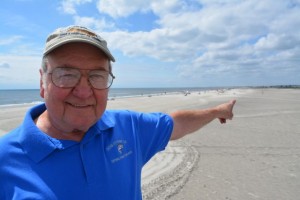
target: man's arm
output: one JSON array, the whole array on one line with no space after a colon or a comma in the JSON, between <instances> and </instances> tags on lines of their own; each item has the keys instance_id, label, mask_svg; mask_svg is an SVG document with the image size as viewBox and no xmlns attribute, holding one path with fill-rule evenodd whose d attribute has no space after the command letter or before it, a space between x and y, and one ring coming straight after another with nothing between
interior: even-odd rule
<instances>
[{"instance_id":1,"label":"man's arm","mask_svg":"<svg viewBox=\"0 0 300 200\"><path fill-rule=\"evenodd\" d=\"M171 136L171 140L175 140L180 138L190 133L194 132L198 130L215 119L219 119L221 123L226 123L227 119L231 120L233 117L233 112L232 112L234 105L236 101L235 100L231 100L231 101L219 105L212 108L200 110L193 110L177 111L170 113L170 115L173 119L174 123L174 126L173 131Z\"/></svg>"}]
</instances>

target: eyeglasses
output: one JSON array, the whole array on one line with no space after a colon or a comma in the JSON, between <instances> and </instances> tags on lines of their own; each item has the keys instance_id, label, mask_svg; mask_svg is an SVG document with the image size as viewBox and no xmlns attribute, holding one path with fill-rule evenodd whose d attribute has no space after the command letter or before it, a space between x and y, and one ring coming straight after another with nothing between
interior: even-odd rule
<instances>
[{"instance_id":1,"label":"eyeglasses","mask_svg":"<svg viewBox=\"0 0 300 200\"><path fill-rule=\"evenodd\" d=\"M79 69L68 67L58 67L53 70L53 71L49 73L51 76L52 81L55 86L62 88L70 88L74 87L78 84L80 80L82 75ZM112 73L107 71L101 70L89 70L88 75L88 79L93 88L98 89L108 89L112 84L115 77Z\"/></svg>"}]
</instances>

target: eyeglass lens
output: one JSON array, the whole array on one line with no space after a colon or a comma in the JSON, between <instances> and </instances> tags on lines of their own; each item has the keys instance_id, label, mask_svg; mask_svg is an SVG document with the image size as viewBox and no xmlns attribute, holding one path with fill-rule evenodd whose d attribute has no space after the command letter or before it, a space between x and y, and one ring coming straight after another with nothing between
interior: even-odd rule
<instances>
[{"instance_id":1,"label":"eyeglass lens","mask_svg":"<svg viewBox=\"0 0 300 200\"><path fill-rule=\"evenodd\" d=\"M68 88L75 87L78 83L79 82L82 75L79 69L66 67L58 67L53 70L51 74L52 82L58 87L64 88ZM113 75L106 71L102 70L90 70L88 74L88 79L91 85L96 89L106 89L110 87L113 81Z\"/></svg>"}]
</instances>

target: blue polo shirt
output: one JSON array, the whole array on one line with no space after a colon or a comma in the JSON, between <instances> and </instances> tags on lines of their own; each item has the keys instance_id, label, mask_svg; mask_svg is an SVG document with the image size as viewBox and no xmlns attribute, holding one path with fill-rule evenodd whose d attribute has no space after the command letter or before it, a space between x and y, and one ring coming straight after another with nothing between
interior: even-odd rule
<instances>
[{"instance_id":1,"label":"blue polo shirt","mask_svg":"<svg viewBox=\"0 0 300 200\"><path fill-rule=\"evenodd\" d=\"M141 171L144 164L156 153L164 149L168 143L173 127L173 122L170 116L160 113L140 113L129 111L106 111L98 122L88 130L81 142L65 140L59 140L51 137L40 131L36 126L33 120L46 110L44 103L31 109L25 116L24 122L21 126L4 136L0 140L0 200L25 199L60 200L119 199L129 200L142 199L141 190Z\"/></svg>"}]
</instances>

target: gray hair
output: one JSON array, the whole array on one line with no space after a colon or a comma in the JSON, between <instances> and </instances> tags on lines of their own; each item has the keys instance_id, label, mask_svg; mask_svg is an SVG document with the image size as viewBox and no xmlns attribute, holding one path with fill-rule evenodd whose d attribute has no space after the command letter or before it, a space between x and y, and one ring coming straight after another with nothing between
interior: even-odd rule
<instances>
[{"instance_id":1,"label":"gray hair","mask_svg":"<svg viewBox=\"0 0 300 200\"><path fill-rule=\"evenodd\" d=\"M47 65L48 59L46 54L44 57L43 55L41 66L41 70L42 68L43 73L47 72Z\"/></svg>"},{"instance_id":2,"label":"gray hair","mask_svg":"<svg viewBox=\"0 0 300 200\"><path fill-rule=\"evenodd\" d=\"M47 60L47 55L44 55L42 59L41 67L40 71L41 75L42 87L45 88L46 83L47 85L46 81L47 67L48 58Z\"/></svg>"}]
</instances>

